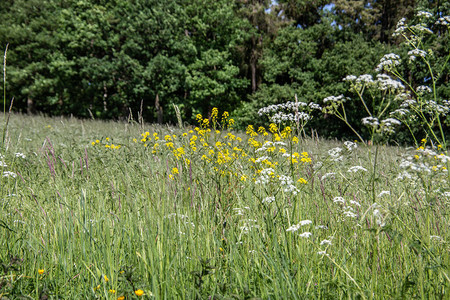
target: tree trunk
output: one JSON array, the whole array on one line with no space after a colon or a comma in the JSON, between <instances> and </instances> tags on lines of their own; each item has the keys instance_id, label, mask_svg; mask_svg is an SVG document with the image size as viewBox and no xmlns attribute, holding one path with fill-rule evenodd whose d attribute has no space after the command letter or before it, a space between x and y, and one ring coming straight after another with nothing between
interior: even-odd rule
<instances>
[{"instance_id":1,"label":"tree trunk","mask_svg":"<svg viewBox=\"0 0 450 300\"><path fill-rule=\"evenodd\" d=\"M28 115L33 114L35 113L35 109L34 102L32 98L28 96L27 99L27 113Z\"/></svg>"},{"instance_id":2,"label":"tree trunk","mask_svg":"<svg viewBox=\"0 0 450 300\"><path fill-rule=\"evenodd\" d=\"M157 113L157 122L160 124L164 123L163 122L163 109L161 105L160 104L159 95L157 92L155 100L155 106Z\"/></svg>"}]
</instances>

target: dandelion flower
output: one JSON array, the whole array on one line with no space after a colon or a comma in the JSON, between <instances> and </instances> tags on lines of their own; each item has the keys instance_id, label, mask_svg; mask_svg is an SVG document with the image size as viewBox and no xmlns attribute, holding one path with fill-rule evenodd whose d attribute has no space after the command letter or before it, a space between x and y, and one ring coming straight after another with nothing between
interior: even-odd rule
<instances>
[{"instance_id":1,"label":"dandelion flower","mask_svg":"<svg viewBox=\"0 0 450 300\"><path fill-rule=\"evenodd\" d=\"M109 280L109 279L105 274L104 277L105 282L108 282Z\"/></svg>"},{"instance_id":2,"label":"dandelion flower","mask_svg":"<svg viewBox=\"0 0 450 300\"><path fill-rule=\"evenodd\" d=\"M144 291L140 289L139 289L135 291L135 294L138 296L142 296L144 293Z\"/></svg>"},{"instance_id":3,"label":"dandelion flower","mask_svg":"<svg viewBox=\"0 0 450 300\"><path fill-rule=\"evenodd\" d=\"M41 275L46 271L43 269L38 269L38 274Z\"/></svg>"}]
</instances>

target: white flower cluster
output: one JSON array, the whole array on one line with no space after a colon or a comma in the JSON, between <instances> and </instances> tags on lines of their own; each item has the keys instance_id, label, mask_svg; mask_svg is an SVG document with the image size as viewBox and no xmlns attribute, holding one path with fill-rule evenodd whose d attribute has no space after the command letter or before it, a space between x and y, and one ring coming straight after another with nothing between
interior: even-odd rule
<instances>
[{"instance_id":1,"label":"white flower cluster","mask_svg":"<svg viewBox=\"0 0 450 300\"><path fill-rule=\"evenodd\" d=\"M306 109L316 109L321 110L322 108L317 104L312 102L308 104L309 103L299 101L295 102L288 101L288 102L276 105L272 105L262 108L257 111L260 116L269 115L270 121L274 123L291 122L297 123L301 121L306 122L310 120L311 116L307 113L301 110Z\"/></svg>"},{"instance_id":2,"label":"white flower cluster","mask_svg":"<svg viewBox=\"0 0 450 300\"><path fill-rule=\"evenodd\" d=\"M15 152L15 157L21 158L25 159L26 158L25 154L17 152L16 154Z\"/></svg>"},{"instance_id":3,"label":"white flower cluster","mask_svg":"<svg viewBox=\"0 0 450 300\"><path fill-rule=\"evenodd\" d=\"M428 28L426 24L422 23L423 24L418 24L408 27L415 33L424 33L433 34L433 32L432 30Z\"/></svg>"},{"instance_id":4,"label":"white flower cluster","mask_svg":"<svg viewBox=\"0 0 450 300\"><path fill-rule=\"evenodd\" d=\"M340 95L338 96L330 96L323 99L324 104L325 103L329 102L340 103L347 102L345 101L349 99L343 96L345 95Z\"/></svg>"},{"instance_id":5,"label":"white flower cluster","mask_svg":"<svg viewBox=\"0 0 450 300\"><path fill-rule=\"evenodd\" d=\"M373 210L373 215L376 219L376 223L381 227L384 227L385 225L383 214L381 212L379 208L382 208L376 203L375 202L372 206Z\"/></svg>"},{"instance_id":6,"label":"white flower cluster","mask_svg":"<svg viewBox=\"0 0 450 300\"><path fill-rule=\"evenodd\" d=\"M416 90L417 93L423 95L425 93L432 93L432 89L431 88L427 86L421 85L422 86L418 86Z\"/></svg>"},{"instance_id":7,"label":"white flower cluster","mask_svg":"<svg viewBox=\"0 0 450 300\"><path fill-rule=\"evenodd\" d=\"M400 108L400 109L395 110L389 114L392 116L398 115L399 116L405 116L409 114L410 112L409 110L404 108Z\"/></svg>"},{"instance_id":8,"label":"white flower cluster","mask_svg":"<svg viewBox=\"0 0 450 300\"><path fill-rule=\"evenodd\" d=\"M378 127L376 126L380 125L378 118L372 117L366 117L362 119L362 124L367 126Z\"/></svg>"},{"instance_id":9,"label":"white flower cluster","mask_svg":"<svg viewBox=\"0 0 450 300\"><path fill-rule=\"evenodd\" d=\"M427 54L424 50L416 49L414 49L408 52L409 60L411 61L415 61L416 59L416 57L420 57L425 58Z\"/></svg>"},{"instance_id":10,"label":"white flower cluster","mask_svg":"<svg viewBox=\"0 0 450 300\"><path fill-rule=\"evenodd\" d=\"M275 201L275 197L274 196L270 196L265 198L262 200L262 203L266 203L269 204Z\"/></svg>"},{"instance_id":11,"label":"white flower cluster","mask_svg":"<svg viewBox=\"0 0 450 300\"><path fill-rule=\"evenodd\" d=\"M275 105L270 105L266 107L261 108L258 112L259 116L268 115L270 120L270 121L274 123L291 122L299 123L300 121L305 122L309 121L312 117L310 115L302 110L307 109L316 109L321 110L322 108L318 104L313 102L309 103L298 101L300 102L294 102L288 101L288 102Z\"/></svg>"},{"instance_id":12,"label":"white flower cluster","mask_svg":"<svg viewBox=\"0 0 450 300\"><path fill-rule=\"evenodd\" d=\"M258 114L261 116L265 115L269 115L280 110L298 110L300 106L305 107L303 106L307 106L307 103L299 101L300 102L294 102L288 101L288 102L276 105L272 105L262 108L258 110Z\"/></svg>"},{"instance_id":13,"label":"white flower cluster","mask_svg":"<svg viewBox=\"0 0 450 300\"><path fill-rule=\"evenodd\" d=\"M336 174L337 173L332 172L324 174L321 178L321 182L322 181L328 178L332 178L334 179Z\"/></svg>"},{"instance_id":14,"label":"white flower cluster","mask_svg":"<svg viewBox=\"0 0 450 300\"><path fill-rule=\"evenodd\" d=\"M409 93L399 93L395 95L394 100L399 102L403 102L403 101L411 99L411 97Z\"/></svg>"},{"instance_id":15,"label":"white flower cluster","mask_svg":"<svg viewBox=\"0 0 450 300\"><path fill-rule=\"evenodd\" d=\"M399 55L392 53L388 54L387 54L382 57L379 64L378 65L375 70L376 72L380 72L384 70L390 71L391 70L396 66L400 65L401 63L401 59Z\"/></svg>"},{"instance_id":16,"label":"white flower cluster","mask_svg":"<svg viewBox=\"0 0 450 300\"><path fill-rule=\"evenodd\" d=\"M271 177L274 176L275 172L274 169L270 168L265 168L264 170L263 168L259 174L259 178L255 180L255 183L258 184L263 184L261 185L267 184L270 180Z\"/></svg>"},{"instance_id":17,"label":"white flower cluster","mask_svg":"<svg viewBox=\"0 0 450 300\"><path fill-rule=\"evenodd\" d=\"M10 171L4 171L3 173L3 177L11 177L16 178L17 174L14 173Z\"/></svg>"},{"instance_id":18,"label":"white flower cluster","mask_svg":"<svg viewBox=\"0 0 450 300\"><path fill-rule=\"evenodd\" d=\"M429 174L433 173L437 174L440 173L446 176L448 171L446 168L448 162L450 162L450 157L441 153L441 155L429 148L422 148L422 147L416 150L417 155L413 156L409 156L405 158L400 162L399 167L404 170L399 175L397 178L398 180L409 179L413 179L409 172L418 173L424 173Z\"/></svg>"},{"instance_id":19,"label":"white flower cluster","mask_svg":"<svg viewBox=\"0 0 450 300\"><path fill-rule=\"evenodd\" d=\"M294 232L301 228L303 226L307 225L312 224L312 221L310 220L304 220L302 221L301 221L297 224L292 225L287 229L285 230L289 232Z\"/></svg>"},{"instance_id":20,"label":"white flower cluster","mask_svg":"<svg viewBox=\"0 0 450 300\"><path fill-rule=\"evenodd\" d=\"M448 106L448 101L443 101L443 105L437 103L433 100L426 100L424 106L424 111L426 111L431 114L438 114L445 115L449 112L450 108L449 104Z\"/></svg>"},{"instance_id":21,"label":"white flower cluster","mask_svg":"<svg viewBox=\"0 0 450 300\"><path fill-rule=\"evenodd\" d=\"M422 18L427 18L427 19L432 17L433 15L430 13L426 11L418 11L416 15L417 17Z\"/></svg>"},{"instance_id":22,"label":"white flower cluster","mask_svg":"<svg viewBox=\"0 0 450 300\"><path fill-rule=\"evenodd\" d=\"M364 75L360 75L356 80L356 83L361 83L370 84L374 82L373 79L372 75L368 74L362 74Z\"/></svg>"},{"instance_id":23,"label":"white flower cluster","mask_svg":"<svg viewBox=\"0 0 450 300\"><path fill-rule=\"evenodd\" d=\"M290 176L282 175L280 175L279 180L284 192L288 193L292 193L294 195L298 194L299 190L296 188L292 179Z\"/></svg>"},{"instance_id":24,"label":"white flower cluster","mask_svg":"<svg viewBox=\"0 0 450 300\"><path fill-rule=\"evenodd\" d=\"M437 22L436 23L437 25L441 25L448 26L450 25L450 16L445 16L440 18L439 18Z\"/></svg>"},{"instance_id":25,"label":"white flower cluster","mask_svg":"<svg viewBox=\"0 0 450 300\"><path fill-rule=\"evenodd\" d=\"M401 18L398 22L396 26L396 29L393 34L394 37L402 35L406 30L407 28L405 22L406 22L406 18Z\"/></svg>"},{"instance_id":26,"label":"white flower cluster","mask_svg":"<svg viewBox=\"0 0 450 300\"><path fill-rule=\"evenodd\" d=\"M403 101L401 105L399 106L402 108L412 107L416 105L417 103L417 101L412 99L408 99L404 101Z\"/></svg>"},{"instance_id":27,"label":"white flower cluster","mask_svg":"<svg viewBox=\"0 0 450 300\"><path fill-rule=\"evenodd\" d=\"M385 132L389 133L393 133L394 131L393 127L397 125L400 125L401 123L400 121L394 118L388 118L386 119L381 121L381 129Z\"/></svg>"},{"instance_id":28,"label":"white flower cluster","mask_svg":"<svg viewBox=\"0 0 450 300\"><path fill-rule=\"evenodd\" d=\"M274 123L293 122L298 123L296 122L304 121L308 121L312 118L311 117L308 113L303 112L293 113L278 112L276 113L270 117L270 121Z\"/></svg>"},{"instance_id":29,"label":"white flower cluster","mask_svg":"<svg viewBox=\"0 0 450 300\"><path fill-rule=\"evenodd\" d=\"M255 160L255 163L258 163L271 159L267 156L263 156L259 157L259 158Z\"/></svg>"},{"instance_id":30,"label":"white flower cluster","mask_svg":"<svg viewBox=\"0 0 450 300\"><path fill-rule=\"evenodd\" d=\"M384 91L387 90L404 90L405 88L403 84L400 81L394 80L389 76L385 74L378 74L376 83L378 84L379 89Z\"/></svg>"},{"instance_id":31,"label":"white flower cluster","mask_svg":"<svg viewBox=\"0 0 450 300\"><path fill-rule=\"evenodd\" d=\"M260 148L256 149L256 152L263 152L267 151L271 148L275 147L276 146L286 146L286 143L279 141L275 142L269 141L264 141L263 145Z\"/></svg>"},{"instance_id":32,"label":"white flower cluster","mask_svg":"<svg viewBox=\"0 0 450 300\"><path fill-rule=\"evenodd\" d=\"M359 215L355 212L355 208L356 209L362 205L360 203L354 200L351 200L347 202L343 197L339 196L333 198L333 203L335 203L339 204L342 210L342 213L344 217L351 218L355 218Z\"/></svg>"},{"instance_id":33,"label":"white flower cluster","mask_svg":"<svg viewBox=\"0 0 450 300\"><path fill-rule=\"evenodd\" d=\"M341 161L342 161L343 157L341 153L343 150L343 149L339 147L336 147L329 150L328 151L328 155L329 155L331 160L336 162Z\"/></svg>"},{"instance_id":34,"label":"white flower cluster","mask_svg":"<svg viewBox=\"0 0 450 300\"><path fill-rule=\"evenodd\" d=\"M361 166L353 166L349 168L348 171L348 172L353 173L357 173L355 172L362 171L367 172L367 169Z\"/></svg>"},{"instance_id":35,"label":"white flower cluster","mask_svg":"<svg viewBox=\"0 0 450 300\"><path fill-rule=\"evenodd\" d=\"M344 145L349 152L350 152L355 149L357 148L357 144L354 142L349 141L345 141L344 144Z\"/></svg>"},{"instance_id":36,"label":"white flower cluster","mask_svg":"<svg viewBox=\"0 0 450 300\"><path fill-rule=\"evenodd\" d=\"M390 191L382 190L384 191L382 191L378 194L378 198L381 198L385 196L389 196L391 194Z\"/></svg>"}]
</instances>

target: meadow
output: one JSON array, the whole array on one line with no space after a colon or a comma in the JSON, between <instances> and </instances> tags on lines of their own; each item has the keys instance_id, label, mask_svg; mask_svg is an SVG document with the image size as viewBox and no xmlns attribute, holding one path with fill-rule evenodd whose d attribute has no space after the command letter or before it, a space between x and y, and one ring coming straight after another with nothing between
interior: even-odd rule
<instances>
[{"instance_id":1,"label":"meadow","mask_svg":"<svg viewBox=\"0 0 450 300\"><path fill-rule=\"evenodd\" d=\"M419 147L409 148L365 144L353 141L331 141L297 134L293 128L269 124L264 128L247 127L245 133L233 130L233 121L227 113L214 110L210 118L197 117L197 126L183 128L126 122L114 122L16 115L11 116L1 157L0 224L0 299L417 299L448 299L450 282L449 228L450 178L447 171L450 159L444 149L423 139Z\"/></svg>"}]
</instances>

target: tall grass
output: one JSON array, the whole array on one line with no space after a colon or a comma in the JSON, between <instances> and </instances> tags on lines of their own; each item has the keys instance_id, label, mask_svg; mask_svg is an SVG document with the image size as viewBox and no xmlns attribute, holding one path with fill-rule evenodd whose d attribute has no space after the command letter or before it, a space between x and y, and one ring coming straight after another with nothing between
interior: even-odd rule
<instances>
[{"instance_id":1,"label":"tall grass","mask_svg":"<svg viewBox=\"0 0 450 300\"><path fill-rule=\"evenodd\" d=\"M0 296L11 299L20 297L66 299L162 298L167 299L297 299L312 298L325 299L448 298L449 280L449 185L440 179L445 171L421 172L408 171L417 181L399 177L402 158L417 155L416 163L432 159L422 152L387 146L379 146L376 170L366 147L342 146L340 142L312 139L296 140L285 131L234 133L219 127L208 132L204 119L200 118L202 126L195 130L146 125L148 133L141 132L140 125L60 118L29 117L14 115L9 125L10 145L2 160L11 174L1 178L0 243L1 251ZM289 191L279 178L289 176L298 192ZM269 166L275 171L264 184L256 183ZM273 150L265 141L275 141L277 135L286 146L279 144ZM284 157L281 148L291 154L300 153L297 161ZM419 180L430 182L425 190Z\"/></svg>"}]
</instances>

